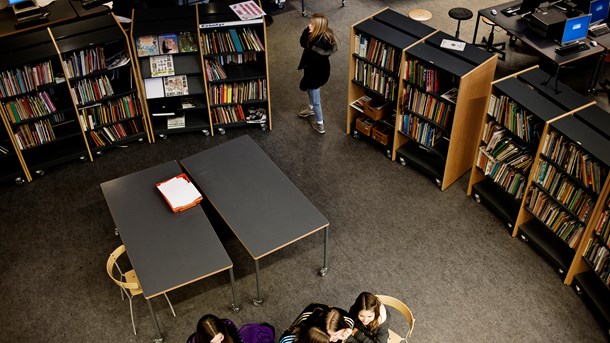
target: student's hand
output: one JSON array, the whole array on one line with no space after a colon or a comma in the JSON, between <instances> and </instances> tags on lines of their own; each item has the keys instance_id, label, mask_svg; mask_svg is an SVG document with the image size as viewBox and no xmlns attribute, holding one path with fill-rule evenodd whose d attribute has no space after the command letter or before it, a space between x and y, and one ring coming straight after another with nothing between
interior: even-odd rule
<instances>
[{"instance_id":1,"label":"student's hand","mask_svg":"<svg viewBox=\"0 0 610 343\"><path fill-rule=\"evenodd\" d=\"M341 340L345 340L351 335L353 330L349 328L348 328L344 330L344 334L342 335Z\"/></svg>"}]
</instances>

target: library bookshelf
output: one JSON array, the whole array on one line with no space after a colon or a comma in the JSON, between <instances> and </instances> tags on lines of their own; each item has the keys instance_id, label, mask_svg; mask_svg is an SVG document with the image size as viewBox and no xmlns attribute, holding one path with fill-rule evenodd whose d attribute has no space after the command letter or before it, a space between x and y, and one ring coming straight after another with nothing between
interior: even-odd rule
<instances>
[{"instance_id":1,"label":"library bookshelf","mask_svg":"<svg viewBox=\"0 0 610 343\"><path fill-rule=\"evenodd\" d=\"M497 56L484 51L389 9L385 9L353 25L351 31L350 79L348 86L347 132L357 138L363 135L372 137L377 145L380 141L375 134L377 130L391 130L391 138L382 142L388 157L405 165L409 164L433 180L443 191L470 169L480 125L480 117L484 115L486 99L495 70ZM443 42L460 42L464 48L460 51L443 47ZM389 109L381 115L375 111L379 102L387 102Z\"/></svg>"},{"instance_id":2,"label":"library bookshelf","mask_svg":"<svg viewBox=\"0 0 610 343\"><path fill-rule=\"evenodd\" d=\"M76 22L7 37L1 39L2 53L0 57L0 112L2 116L3 128L0 133L0 180L13 180L18 184L32 180L34 175L43 175L45 169L73 160L93 160L93 156L102 154L104 150L134 141L143 141L148 135L145 118L140 106L140 93L135 81L130 48L128 38L113 15L109 14Z\"/></svg>"}]
</instances>

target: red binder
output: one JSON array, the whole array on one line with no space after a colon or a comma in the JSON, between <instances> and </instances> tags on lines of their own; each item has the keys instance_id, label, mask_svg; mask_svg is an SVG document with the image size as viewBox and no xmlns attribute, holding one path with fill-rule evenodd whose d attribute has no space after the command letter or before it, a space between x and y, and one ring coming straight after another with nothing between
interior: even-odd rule
<instances>
[{"instance_id":1,"label":"red binder","mask_svg":"<svg viewBox=\"0 0 610 343\"><path fill-rule=\"evenodd\" d=\"M202 196L196 188L190 181L187 175L183 173L165 181L156 184L157 187L170 207L171 210L175 213L180 212L193 207L200 203L203 198Z\"/></svg>"}]
</instances>

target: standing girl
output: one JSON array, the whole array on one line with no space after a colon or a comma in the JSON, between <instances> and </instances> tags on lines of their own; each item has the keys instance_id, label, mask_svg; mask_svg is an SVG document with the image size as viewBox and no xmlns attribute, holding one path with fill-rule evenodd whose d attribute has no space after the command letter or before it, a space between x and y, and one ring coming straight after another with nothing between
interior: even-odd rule
<instances>
[{"instance_id":1,"label":"standing girl","mask_svg":"<svg viewBox=\"0 0 610 343\"><path fill-rule=\"evenodd\" d=\"M328 20L326 16L316 13L311 18L309 25L303 32L300 38L300 45L304 49L302 55L298 68L304 71L304 75L300 83L300 90L307 91L309 99L309 109L304 110L299 113L300 117L305 118L315 115L315 121L311 121L311 126L318 132L322 134L325 133L320 95L320 87L327 83L330 76L330 65L329 56L333 53L337 51L337 43L335 35L333 31L328 25Z\"/></svg>"},{"instance_id":2,"label":"standing girl","mask_svg":"<svg viewBox=\"0 0 610 343\"><path fill-rule=\"evenodd\" d=\"M350 316L355 320L354 329L351 336L346 341L346 343L387 343L389 335L389 320L390 314L385 307L375 295L367 292L362 292L357 298L355 302L350 309Z\"/></svg>"}]
</instances>

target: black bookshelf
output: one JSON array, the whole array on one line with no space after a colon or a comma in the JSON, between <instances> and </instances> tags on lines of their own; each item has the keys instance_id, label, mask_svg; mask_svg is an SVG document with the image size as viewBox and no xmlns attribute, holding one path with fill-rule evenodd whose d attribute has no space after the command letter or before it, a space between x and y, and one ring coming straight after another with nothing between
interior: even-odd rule
<instances>
[{"instance_id":1,"label":"black bookshelf","mask_svg":"<svg viewBox=\"0 0 610 343\"><path fill-rule=\"evenodd\" d=\"M575 251L566 244L541 222L536 218L535 218L519 226L518 233L538 252L557 269L562 278L564 277L570 266L575 255Z\"/></svg>"}]
</instances>

